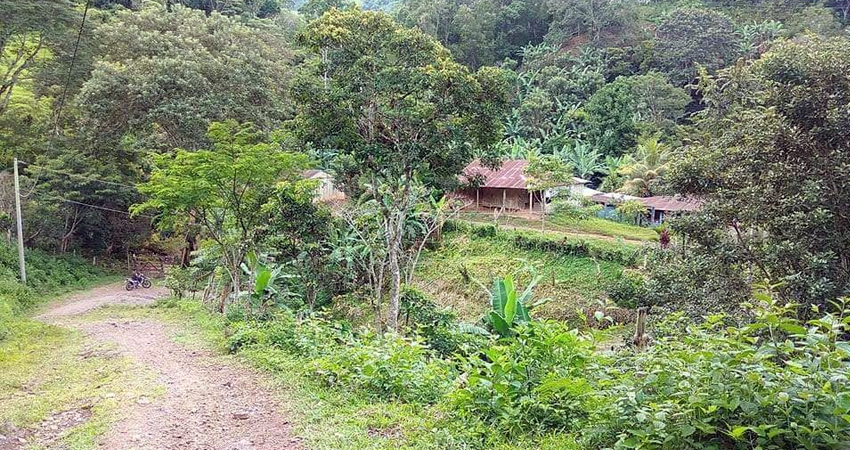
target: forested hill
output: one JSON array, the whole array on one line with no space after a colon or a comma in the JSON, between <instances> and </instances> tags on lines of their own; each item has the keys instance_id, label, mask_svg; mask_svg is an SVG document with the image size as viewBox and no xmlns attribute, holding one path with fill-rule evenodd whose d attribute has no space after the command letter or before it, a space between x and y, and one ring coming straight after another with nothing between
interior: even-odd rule
<instances>
[{"instance_id":1,"label":"forested hill","mask_svg":"<svg viewBox=\"0 0 850 450\"><path fill-rule=\"evenodd\" d=\"M155 154L210 148L209 125L230 120L250 126L278 149L306 152L315 165L331 170L348 185L358 162L338 157L354 138L346 120L331 115L341 97L327 98L325 117L303 115L322 82L328 88L328 72L317 71L329 43L343 41L329 29L320 29L338 18L309 28L330 9L379 10L420 44L423 32L443 45L427 47L456 74L475 77L468 86L487 90L481 98L493 100L492 109L476 112L475 137L479 143L463 142L468 151L428 148L427 155L440 155L440 165L429 160L426 183L445 190L461 168L474 157L493 156L524 160L547 154L567 164L575 175L590 180L594 189L640 196L692 193L718 184L693 171L706 167L706 160L684 158L687 151L708 143L722 128L711 128L703 119L717 123L735 102L723 88L751 86L745 82L716 85L709 77L723 73L729 77L787 43L807 50L846 46L850 0L699 0L679 1L566 0L313 0L288 2L284 0L0 0L2 76L0 87L0 160L7 169L16 155L21 161L25 187L33 186L23 205L27 245L51 250L122 254L129 248L164 246L156 251L173 251L182 244L151 240L151 218L137 216L131 220L119 213L144 200L134 186L148 179ZM0 201L9 228L13 209L8 192ZM470 98L454 97L451 107L457 108ZM323 130L346 130L330 137Z\"/></svg>"},{"instance_id":2,"label":"forested hill","mask_svg":"<svg viewBox=\"0 0 850 450\"><path fill-rule=\"evenodd\" d=\"M850 63L849 0L0 0L0 220L5 242L25 244L0 250L0 331L0 444L72 448L223 448L668 449L850 449ZM23 261L33 286L69 287L98 275L79 260L53 257L64 253L146 272L155 259L174 298L140 309L164 292L136 272L123 284L72 297L33 322L26 307L39 299L12 277ZM260 390L251 374L231 371L196 342L239 354L280 381ZM286 414L276 414L273 399L284 401Z\"/></svg>"}]
</instances>

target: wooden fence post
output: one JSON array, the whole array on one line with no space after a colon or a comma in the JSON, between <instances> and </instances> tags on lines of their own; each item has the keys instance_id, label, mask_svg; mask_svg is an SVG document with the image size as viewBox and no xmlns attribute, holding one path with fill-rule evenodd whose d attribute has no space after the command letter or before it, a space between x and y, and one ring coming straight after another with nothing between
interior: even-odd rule
<instances>
[{"instance_id":1,"label":"wooden fence post","mask_svg":"<svg viewBox=\"0 0 850 450\"><path fill-rule=\"evenodd\" d=\"M641 350L645 348L649 342L649 338L646 332L646 322L648 311L646 307L641 307L637 309L636 329L634 339L633 337L633 342L637 350Z\"/></svg>"}]
</instances>

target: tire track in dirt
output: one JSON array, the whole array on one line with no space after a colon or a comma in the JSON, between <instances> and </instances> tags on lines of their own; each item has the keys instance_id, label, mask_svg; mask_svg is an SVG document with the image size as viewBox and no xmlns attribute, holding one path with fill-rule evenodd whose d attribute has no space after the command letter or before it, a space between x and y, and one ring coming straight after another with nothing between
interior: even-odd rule
<instances>
[{"instance_id":1,"label":"tire track in dirt","mask_svg":"<svg viewBox=\"0 0 850 450\"><path fill-rule=\"evenodd\" d=\"M155 373L166 390L164 395L155 399L142 398L135 404L127 405L126 418L118 422L100 442L100 448L109 449L252 450L304 448L292 433L290 423L280 412L280 407L273 395L261 386L259 375L204 350L195 350L176 344L171 338L175 330L169 326L154 320L106 320L92 323L76 320L76 316L106 305L143 305L151 303L168 292L159 288L127 292L119 285L111 285L74 295L42 314L39 319L55 325L76 328L92 340L117 346L118 351Z\"/></svg>"}]
</instances>

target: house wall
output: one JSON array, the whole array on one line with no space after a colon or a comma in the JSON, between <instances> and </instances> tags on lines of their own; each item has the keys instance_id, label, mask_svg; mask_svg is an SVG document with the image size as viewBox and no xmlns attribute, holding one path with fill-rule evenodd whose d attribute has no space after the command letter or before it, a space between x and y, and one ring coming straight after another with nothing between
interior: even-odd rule
<instances>
[{"instance_id":1,"label":"house wall","mask_svg":"<svg viewBox=\"0 0 850 450\"><path fill-rule=\"evenodd\" d=\"M468 200L472 206L476 206L476 200L479 207L488 208L503 208L511 210L529 211L529 194L527 190L523 189L480 188L465 190L459 193ZM535 194L534 199L535 212L540 210L540 196Z\"/></svg>"},{"instance_id":2,"label":"house wall","mask_svg":"<svg viewBox=\"0 0 850 450\"><path fill-rule=\"evenodd\" d=\"M337 200L345 199L345 195L342 191L337 190L330 176L318 176L313 178L320 181L320 185L317 189L317 201Z\"/></svg>"}]
</instances>

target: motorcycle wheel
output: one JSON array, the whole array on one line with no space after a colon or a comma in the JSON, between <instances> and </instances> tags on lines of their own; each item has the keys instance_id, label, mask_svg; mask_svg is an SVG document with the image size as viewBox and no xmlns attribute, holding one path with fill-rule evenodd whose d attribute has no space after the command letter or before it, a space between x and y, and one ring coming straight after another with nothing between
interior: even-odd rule
<instances>
[{"instance_id":1,"label":"motorcycle wheel","mask_svg":"<svg viewBox=\"0 0 850 450\"><path fill-rule=\"evenodd\" d=\"M133 283L129 281L128 281L126 282L125 283L125 288L127 291L131 291L135 289L135 287Z\"/></svg>"},{"instance_id":2,"label":"motorcycle wheel","mask_svg":"<svg viewBox=\"0 0 850 450\"><path fill-rule=\"evenodd\" d=\"M146 279L141 283L142 287L146 288L146 289L151 287L152 285L151 281L147 279Z\"/></svg>"}]
</instances>

